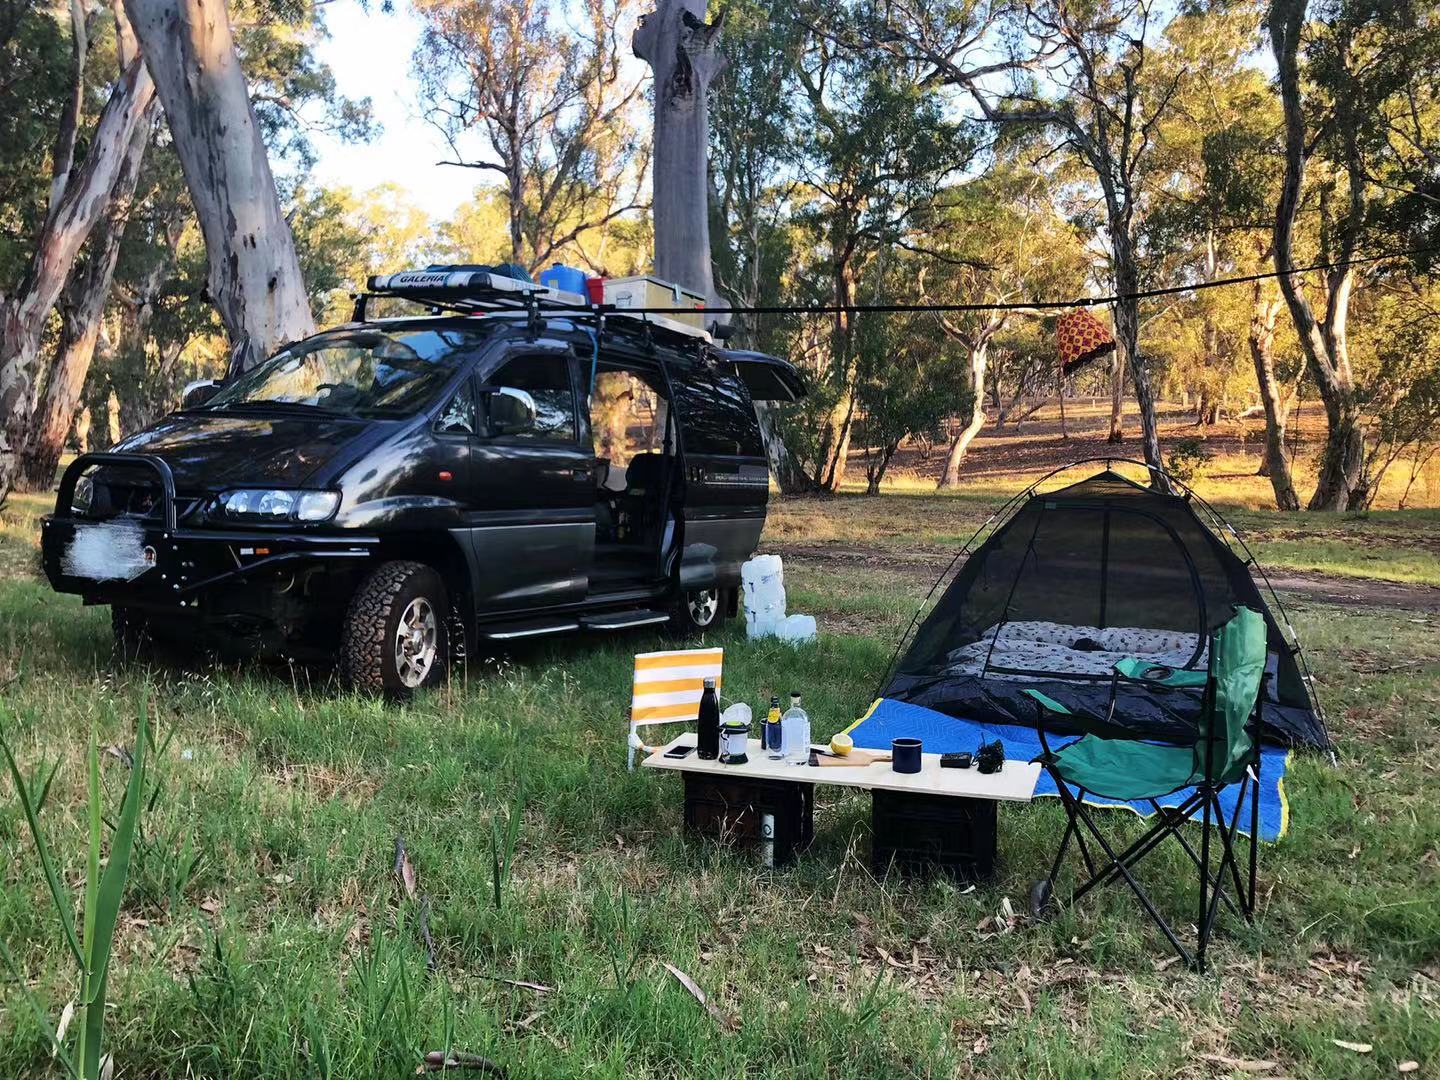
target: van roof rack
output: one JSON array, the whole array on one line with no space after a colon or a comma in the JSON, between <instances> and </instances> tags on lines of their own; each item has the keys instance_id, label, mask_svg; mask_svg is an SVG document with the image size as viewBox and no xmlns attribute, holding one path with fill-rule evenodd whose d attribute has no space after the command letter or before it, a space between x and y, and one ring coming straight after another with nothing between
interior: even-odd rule
<instances>
[{"instance_id":1,"label":"van roof rack","mask_svg":"<svg viewBox=\"0 0 1440 1080\"><path fill-rule=\"evenodd\" d=\"M671 332L691 340L712 343L709 332L647 309L628 309L592 304L586 296L489 270L439 268L370 276L367 280L367 292L356 295L354 322L365 322L365 302L370 295L408 299L438 309L463 314L524 314L536 320L544 313L563 315L579 320L589 318L602 321L619 318L636 325Z\"/></svg>"}]
</instances>

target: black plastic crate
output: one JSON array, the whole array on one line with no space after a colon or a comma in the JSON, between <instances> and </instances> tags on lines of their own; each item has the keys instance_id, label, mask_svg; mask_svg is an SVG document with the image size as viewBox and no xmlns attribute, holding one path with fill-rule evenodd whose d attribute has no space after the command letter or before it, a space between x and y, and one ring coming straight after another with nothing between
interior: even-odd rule
<instances>
[{"instance_id":1,"label":"black plastic crate","mask_svg":"<svg viewBox=\"0 0 1440 1080\"><path fill-rule=\"evenodd\" d=\"M893 869L903 872L943 872L965 882L986 878L993 874L996 852L997 804L991 800L876 790L872 794L872 867L878 875Z\"/></svg>"},{"instance_id":2,"label":"black plastic crate","mask_svg":"<svg viewBox=\"0 0 1440 1080\"><path fill-rule=\"evenodd\" d=\"M685 772L684 777L684 824L688 831L740 846L756 846L762 842L762 818L767 813L774 817L774 861L776 865L792 862L799 851L807 847L813 838L813 785L808 783L747 778Z\"/></svg>"}]
</instances>

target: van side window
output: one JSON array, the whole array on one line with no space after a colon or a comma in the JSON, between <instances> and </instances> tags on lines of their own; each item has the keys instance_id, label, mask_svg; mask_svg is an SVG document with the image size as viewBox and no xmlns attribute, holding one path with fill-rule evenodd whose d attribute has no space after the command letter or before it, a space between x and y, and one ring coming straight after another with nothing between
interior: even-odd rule
<instances>
[{"instance_id":1,"label":"van side window","mask_svg":"<svg viewBox=\"0 0 1440 1080\"><path fill-rule=\"evenodd\" d=\"M672 372L677 407L681 417L682 444L686 453L732 456L764 457L764 448L756 415L748 391L738 375L724 369L707 365L681 368Z\"/></svg>"},{"instance_id":2,"label":"van side window","mask_svg":"<svg viewBox=\"0 0 1440 1080\"><path fill-rule=\"evenodd\" d=\"M595 456L607 460L614 468L625 468L639 454L664 452L667 404L657 386L647 382L638 372L627 370L601 370L596 373L590 404L590 420Z\"/></svg>"},{"instance_id":3,"label":"van side window","mask_svg":"<svg viewBox=\"0 0 1440 1080\"><path fill-rule=\"evenodd\" d=\"M491 433L548 441L573 442L577 439L575 401L568 359L562 355L550 353L516 357L485 381L496 389L505 388L520 394L489 394ZM534 406L534 422L522 422L524 409L520 404L528 399Z\"/></svg>"},{"instance_id":4,"label":"van side window","mask_svg":"<svg viewBox=\"0 0 1440 1080\"><path fill-rule=\"evenodd\" d=\"M445 434L476 434L478 430L474 401L469 380L467 380L441 411L435 423L436 431Z\"/></svg>"}]
</instances>

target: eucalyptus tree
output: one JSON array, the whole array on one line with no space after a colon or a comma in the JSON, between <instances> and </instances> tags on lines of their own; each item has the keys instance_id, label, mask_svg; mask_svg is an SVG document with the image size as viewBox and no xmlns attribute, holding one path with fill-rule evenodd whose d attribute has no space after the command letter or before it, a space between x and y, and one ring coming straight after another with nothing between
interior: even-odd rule
<instances>
[{"instance_id":1,"label":"eucalyptus tree","mask_svg":"<svg viewBox=\"0 0 1440 1080\"><path fill-rule=\"evenodd\" d=\"M424 119L444 138L452 155L440 164L471 169L497 180L507 208L508 260L533 270L544 265L566 246L641 210L650 149L636 134L635 113L642 96L642 81L623 61L624 35L633 15L632 0L584 0L570 8L551 0L419 0L416 7L424 28L413 59Z\"/></svg>"},{"instance_id":2,"label":"eucalyptus tree","mask_svg":"<svg viewBox=\"0 0 1440 1080\"><path fill-rule=\"evenodd\" d=\"M965 360L960 345L943 338L936 340L922 313L905 312L865 316L857 321L854 345L856 360L856 396L860 418L857 427L861 461L866 473L866 494L876 495L894 458L905 440L927 447L944 439L944 418L968 407L974 394L958 371ZM862 300L879 304L911 287L923 268L926 258L896 248L880 254L860 284Z\"/></svg>"},{"instance_id":3,"label":"eucalyptus tree","mask_svg":"<svg viewBox=\"0 0 1440 1080\"><path fill-rule=\"evenodd\" d=\"M798 117L797 89L793 75L806 34L793 0L744 0L726 7L725 40L726 61L714 83L711 99L709 227L711 263L717 296L734 306L749 307L783 302L790 287L787 278L796 258L795 231L791 228L794 130ZM783 493L795 493L813 486L786 440L784 417L787 410L765 402L755 403L764 438L772 476ZM793 319L740 314L729 319L735 344L773 352L786 352L793 334Z\"/></svg>"},{"instance_id":4,"label":"eucalyptus tree","mask_svg":"<svg viewBox=\"0 0 1440 1080\"><path fill-rule=\"evenodd\" d=\"M714 302L719 299L714 287L708 205L709 96L712 83L726 62L720 48L724 11L712 23L705 22L706 0L657 0L654 9L643 16L631 40L634 53L651 67L652 77L654 180L652 211L655 244L654 269L658 277L683 284Z\"/></svg>"},{"instance_id":5,"label":"eucalyptus tree","mask_svg":"<svg viewBox=\"0 0 1440 1080\"><path fill-rule=\"evenodd\" d=\"M16 486L32 491L46 491L52 483L76 412L100 337L102 316L110 300L112 284L129 218L134 207L135 191L157 109L153 103L137 125L124 152L104 216L91 234L85 256L73 270L56 304L60 315L60 333L55 358L44 378L43 389L32 406L19 452Z\"/></svg>"},{"instance_id":6,"label":"eucalyptus tree","mask_svg":"<svg viewBox=\"0 0 1440 1080\"><path fill-rule=\"evenodd\" d=\"M1102 0L1085 6L1047 0L1017 6L982 7L970 0L944 0L925 6L900 5L883 7L868 31L873 44L924 68L930 82L956 87L968 97L984 121L998 128L1018 128L1047 134L1056 152L1071 156L1085 167L1097 193L1117 301L1113 307L1117 345L1130 371L1141 416L1143 452L1148 463L1160 467L1161 459L1151 372L1140 347L1139 293L1144 273L1138 230L1148 209L1151 188L1161 181L1151 169L1160 125L1171 112L1178 90L1191 72L1185 58L1164 44L1160 5L1151 0Z\"/></svg>"},{"instance_id":7,"label":"eucalyptus tree","mask_svg":"<svg viewBox=\"0 0 1440 1080\"><path fill-rule=\"evenodd\" d=\"M102 218L92 232L84 252L63 289L57 305L60 316L60 337L53 363L37 382L37 394L30 407L18 461L16 485L29 490L46 490L53 481L94 354L107 301L147 147L151 141L159 107L153 98L136 125L122 154ZM114 42L116 57L122 69L138 57L138 48L122 7L117 3L114 9ZM68 120L61 123L61 142L70 138Z\"/></svg>"},{"instance_id":8,"label":"eucalyptus tree","mask_svg":"<svg viewBox=\"0 0 1440 1080\"><path fill-rule=\"evenodd\" d=\"M75 143L67 133L71 104L65 106L53 159L49 198L22 277L14 291L0 298L0 501L12 486L18 448L25 444L34 395L40 346L45 324L90 233L104 216L135 132L147 115L155 88L144 63L137 57L130 59L116 79L88 137L83 160L74 160ZM89 49L80 45L91 29L79 4L72 10L71 35L75 41L74 62L81 80Z\"/></svg>"},{"instance_id":9,"label":"eucalyptus tree","mask_svg":"<svg viewBox=\"0 0 1440 1080\"><path fill-rule=\"evenodd\" d=\"M199 338L218 331L209 309L205 247L182 250L200 230L174 139L152 139L152 128L164 132L154 100L122 158L105 212L84 248L57 303L60 335L52 363L39 365L20 453L19 483L34 490L50 486L98 347L103 352L101 380L118 398L127 430L171 405L184 373L179 358L186 349L199 360L210 353L194 348ZM317 8L305 5L237 4L231 14L235 40L266 152L302 171L314 161L309 136L320 129L347 138L365 138L369 130L368 102L339 96L330 70L317 60L314 47L323 31ZM91 26L89 52L117 58L122 67L139 53L123 5L116 0L110 19Z\"/></svg>"},{"instance_id":10,"label":"eucalyptus tree","mask_svg":"<svg viewBox=\"0 0 1440 1080\"><path fill-rule=\"evenodd\" d=\"M1088 256L1074 226L1060 215L1050 196L1053 177L1027 160L1028 147L1019 142L1008 147L987 172L950 191L947 203L927 215L926 231L930 238L928 266L921 277L921 298L938 302L1010 305L1014 308L945 314L937 312L930 317L945 337L957 343L965 355L966 389L960 425L950 439L937 487L956 487L968 449L985 424L984 397L993 342L1018 318L1036 318L1044 313L1025 306L1026 298L1080 294L1088 271Z\"/></svg>"},{"instance_id":11,"label":"eucalyptus tree","mask_svg":"<svg viewBox=\"0 0 1440 1080\"><path fill-rule=\"evenodd\" d=\"M1362 266L1359 260L1425 233L1440 192L1440 129L1435 88L1440 78L1440 51L1434 44L1433 16L1408 5L1372 2L1323 4L1310 16L1308 0L1272 0L1267 20L1284 118L1283 175L1274 215L1273 258L1283 296L1326 413L1327 435L1311 510L1363 509L1373 499L1377 479L1371 459L1377 444L1367 407L1373 396L1352 357L1350 316L1358 287L1396 272L1393 265ZM1318 217L1316 253L1328 267L1309 281L1297 272L1302 214ZM1318 295L1324 306L1318 314L1311 295Z\"/></svg>"},{"instance_id":12,"label":"eucalyptus tree","mask_svg":"<svg viewBox=\"0 0 1440 1080\"><path fill-rule=\"evenodd\" d=\"M147 66L154 76L172 140L205 241L208 263L208 290L234 347L233 370L245 371L284 344L313 332L314 325L290 227L281 205L262 132L237 51L230 13L224 0L124 0Z\"/></svg>"},{"instance_id":13,"label":"eucalyptus tree","mask_svg":"<svg viewBox=\"0 0 1440 1080\"><path fill-rule=\"evenodd\" d=\"M815 254L814 271L823 278L829 315L827 368L813 396L823 412L814 454L814 480L820 491L836 492L844 478L856 409L857 356L854 347L857 280L880 254L895 249L926 253L925 216L950 197L950 188L971 162L975 147L972 129L950 118L940 97L924 83L920 68L844 48L830 32L811 31L795 70L801 101L794 160L800 202L795 219L808 232Z\"/></svg>"},{"instance_id":14,"label":"eucalyptus tree","mask_svg":"<svg viewBox=\"0 0 1440 1080\"><path fill-rule=\"evenodd\" d=\"M1169 41L1191 59L1193 73L1181 87L1157 148L1157 170L1169 180L1155 192L1155 206L1141 227L1144 242L1169 280L1213 281L1224 275L1256 273L1269 265L1274 202L1280 184L1276 161L1282 126L1279 104L1252 54L1259 35L1261 11L1251 3L1222 8L1184 11L1166 29ZM1289 360L1291 337L1276 334L1281 303L1275 281L1256 280L1249 290L1215 289L1175 301L1154 334L1173 344L1194 338L1193 356L1184 373L1186 383L1197 392L1197 424L1213 423L1218 399L1239 380L1241 367L1253 370L1266 425L1259 474L1270 479L1278 509L1299 510L1286 441L1289 413L1302 369Z\"/></svg>"}]
</instances>

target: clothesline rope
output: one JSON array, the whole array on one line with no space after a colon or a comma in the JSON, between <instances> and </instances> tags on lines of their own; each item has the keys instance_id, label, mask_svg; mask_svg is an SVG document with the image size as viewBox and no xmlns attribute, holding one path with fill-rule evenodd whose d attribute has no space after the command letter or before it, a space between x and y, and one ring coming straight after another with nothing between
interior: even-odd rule
<instances>
[{"instance_id":1,"label":"clothesline rope","mask_svg":"<svg viewBox=\"0 0 1440 1080\"><path fill-rule=\"evenodd\" d=\"M748 314L776 314L940 313L1035 310L1061 310L1109 305L1124 300L1144 300L1272 279L1319 271L1325 271L1398 260L1440 250L1440 244L1377 255L1330 262L1320 262L1284 271L1275 270L1193 283L1123 293L1059 300L1034 300L986 303L959 303L811 305L724 305L682 309L688 314L739 315ZM675 315L677 309L673 307L627 307L619 310L627 314ZM564 305L547 305L548 311L567 310ZM593 307L575 305L572 310L591 312Z\"/></svg>"}]
</instances>

